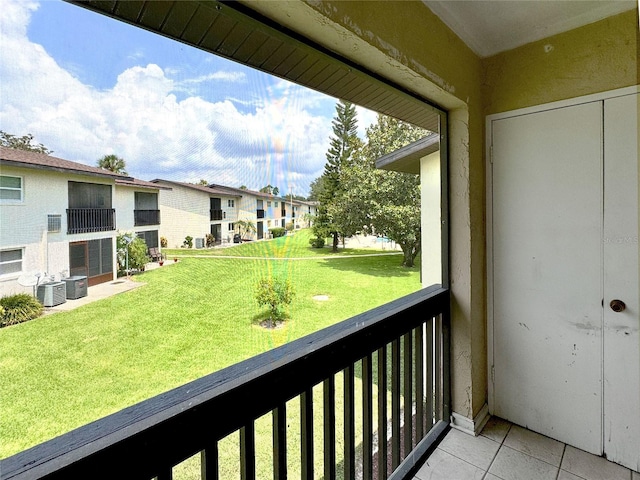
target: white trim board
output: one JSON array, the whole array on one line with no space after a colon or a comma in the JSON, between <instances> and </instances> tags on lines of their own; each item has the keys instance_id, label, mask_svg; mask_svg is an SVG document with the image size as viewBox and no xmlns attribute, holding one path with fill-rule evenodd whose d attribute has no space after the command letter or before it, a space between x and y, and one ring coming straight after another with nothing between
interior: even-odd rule
<instances>
[{"instance_id":1,"label":"white trim board","mask_svg":"<svg viewBox=\"0 0 640 480\"><path fill-rule=\"evenodd\" d=\"M485 403L479 413L472 419L470 419L460 414L454 412L451 416L451 427L474 436L478 436L486 424L490 417L488 404Z\"/></svg>"}]
</instances>

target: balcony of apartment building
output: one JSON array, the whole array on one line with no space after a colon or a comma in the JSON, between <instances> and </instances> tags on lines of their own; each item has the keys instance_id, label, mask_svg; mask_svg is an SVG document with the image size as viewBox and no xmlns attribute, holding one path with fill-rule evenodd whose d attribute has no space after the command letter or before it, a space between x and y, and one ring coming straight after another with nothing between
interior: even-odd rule
<instances>
[{"instance_id":1,"label":"balcony of apartment building","mask_svg":"<svg viewBox=\"0 0 640 480\"><path fill-rule=\"evenodd\" d=\"M109 185L69 181L68 188L67 231L68 234L74 234L111 231L115 230L116 222L115 210L112 206L112 186Z\"/></svg>"},{"instance_id":2,"label":"balcony of apartment building","mask_svg":"<svg viewBox=\"0 0 640 480\"><path fill-rule=\"evenodd\" d=\"M268 36L272 18L300 23L296 39L307 29L330 50L344 44L358 52L346 69L336 58L312 57L314 48L287 40L291 65L296 57L319 63L305 69L285 64L319 88L344 84L344 91L405 120L438 132L441 151L407 152L404 172L421 174L422 193L428 194L430 185L441 189L435 196L423 195L423 205L441 207L429 220L442 229L442 237L422 232L424 242L442 240L440 248L421 250L441 253L442 284L427 288L133 406L2 461L5 478L172 478L174 466L196 455L203 479L220 478L220 442L234 434L241 479L256 479L256 460L268 463L274 479L290 478L291 465L302 478L357 478L425 479L434 478L638 479L637 472L607 461L605 456L637 469L639 436L637 238L637 98L637 76L628 80L623 65L612 47L627 53L637 37L637 12L588 25L587 29L518 48L486 61L477 56L420 2L403 2L403 22L417 21L401 35L387 17L400 21L399 13L350 2L255 4L263 13L254 15L244 3L205 10L197 1L123 9L120 3L93 3L88 7L173 37L180 21L186 31L202 23L206 31L198 36L211 51L240 52L246 59L254 38L256 53L266 42L253 28ZM363 88L356 60L381 69ZM447 41L415 43L425 24ZM267 446L256 444L256 425L267 421L271 435ZM585 64L610 76L574 81ZM441 110L406 93L418 92L447 106ZM402 92L376 82L389 76L404 84ZM451 70L423 68L434 55ZM620 151L628 162L624 168L609 168ZM364 40L351 31L365 26L375 35ZM213 17L210 22L189 22L195 11ZM215 18L229 26L216 39ZM299 423L288 424L290 411L298 412ZM269 39L279 43L286 34L279 30ZM489 410L511 421L489 420ZM608 263L621 252L637 255ZM568 51L549 64L566 42ZM233 50L227 41L247 42ZM606 88L627 90L604 96ZM274 71L284 63L278 56ZM615 216L622 204L626 214ZM418 66L412 71L402 60Z\"/></svg>"}]
</instances>

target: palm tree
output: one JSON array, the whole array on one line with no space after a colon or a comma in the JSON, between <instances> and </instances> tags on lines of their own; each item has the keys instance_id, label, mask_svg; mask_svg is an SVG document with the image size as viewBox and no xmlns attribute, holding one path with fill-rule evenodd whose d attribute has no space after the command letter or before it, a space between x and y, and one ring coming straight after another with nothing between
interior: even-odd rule
<instances>
[{"instance_id":1,"label":"palm tree","mask_svg":"<svg viewBox=\"0 0 640 480\"><path fill-rule=\"evenodd\" d=\"M234 224L240 234L246 236L248 235L256 232L256 227L254 223L249 220L238 220Z\"/></svg>"},{"instance_id":2,"label":"palm tree","mask_svg":"<svg viewBox=\"0 0 640 480\"><path fill-rule=\"evenodd\" d=\"M113 154L103 156L99 161L98 159L97 166L101 168L118 174L127 175L126 168L125 160Z\"/></svg>"}]
</instances>

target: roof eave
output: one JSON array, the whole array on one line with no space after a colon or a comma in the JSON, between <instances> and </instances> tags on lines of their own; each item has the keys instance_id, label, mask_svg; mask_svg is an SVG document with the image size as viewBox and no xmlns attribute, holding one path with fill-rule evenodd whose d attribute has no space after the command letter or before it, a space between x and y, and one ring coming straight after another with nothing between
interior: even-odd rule
<instances>
[{"instance_id":1,"label":"roof eave","mask_svg":"<svg viewBox=\"0 0 640 480\"><path fill-rule=\"evenodd\" d=\"M21 168L35 169L40 170L55 171L61 173L71 173L79 175L107 178L111 180L132 180L132 177L128 177L106 172L104 174L99 172L93 172L82 170L78 170L71 168L66 168L58 166L42 165L6 159L0 159L0 164Z\"/></svg>"},{"instance_id":2,"label":"roof eave","mask_svg":"<svg viewBox=\"0 0 640 480\"><path fill-rule=\"evenodd\" d=\"M440 135L437 133L432 133L419 140L397 150L378 158L375 163L377 169L381 169L400 172L416 174L420 174L420 159L430 154L438 151L440 147L439 145Z\"/></svg>"}]
</instances>

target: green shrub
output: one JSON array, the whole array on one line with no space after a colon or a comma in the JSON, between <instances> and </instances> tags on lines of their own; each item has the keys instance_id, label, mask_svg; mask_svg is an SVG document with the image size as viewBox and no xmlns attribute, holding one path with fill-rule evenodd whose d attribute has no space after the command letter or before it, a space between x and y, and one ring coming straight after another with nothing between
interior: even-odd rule
<instances>
[{"instance_id":1,"label":"green shrub","mask_svg":"<svg viewBox=\"0 0 640 480\"><path fill-rule=\"evenodd\" d=\"M191 236L186 236L184 241L183 243L183 247L188 248L193 248L193 237Z\"/></svg>"},{"instance_id":2,"label":"green shrub","mask_svg":"<svg viewBox=\"0 0 640 480\"><path fill-rule=\"evenodd\" d=\"M271 326L275 326L276 321L284 319L283 307L291 303L294 295L294 291L291 283L289 279L284 280L271 277L260 279L256 286L256 299L259 306L269 306Z\"/></svg>"},{"instance_id":3,"label":"green shrub","mask_svg":"<svg viewBox=\"0 0 640 480\"><path fill-rule=\"evenodd\" d=\"M207 233L205 239L206 237L205 243L206 241L206 247L208 247L209 248L214 246L215 244L215 237L213 234L209 233Z\"/></svg>"},{"instance_id":4,"label":"green shrub","mask_svg":"<svg viewBox=\"0 0 640 480\"><path fill-rule=\"evenodd\" d=\"M3 327L31 320L40 316L43 311L43 306L37 299L30 295L26 294L18 294L7 296L0 298L0 328Z\"/></svg>"},{"instance_id":5,"label":"green shrub","mask_svg":"<svg viewBox=\"0 0 640 480\"><path fill-rule=\"evenodd\" d=\"M269 230L274 238L276 238L284 236L286 231L285 228L279 227L272 227L274 228L270 228Z\"/></svg>"},{"instance_id":6,"label":"green shrub","mask_svg":"<svg viewBox=\"0 0 640 480\"><path fill-rule=\"evenodd\" d=\"M314 237L309 239L309 242L313 248L323 248L325 244L325 242L324 238L318 238Z\"/></svg>"},{"instance_id":7,"label":"green shrub","mask_svg":"<svg viewBox=\"0 0 640 480\"><path fill-rule=\"evenodd\" d=\"M294 230L294 223L291 221L287 223L285 227L288 232L290 232Z\"/></svg>"},{"instance_id":8,"label":"green shrub","mask_svg":"<svg viewBox=\"0 0 640 480\"><path fill-rule=\"evenodd\" d=\"M162 236L160 238L160 245L162 248L166 248L168 245L168 241L166 237Z\"/></svg>"},{"instance_id":9,"label":"green shrub","mask_svg":"<svg viewBox=\"0 0 640 480\"><path fill-rule=\"evenodd\" d=\"M118 275L122 276L127 274L127 268L129 271L133 270L144 271L145 267L151 260L147 254L148 250L146 243L141 237L138 237L131 233L117 235L117 249L118 271Z\"/></svg>"}]
</instances>

